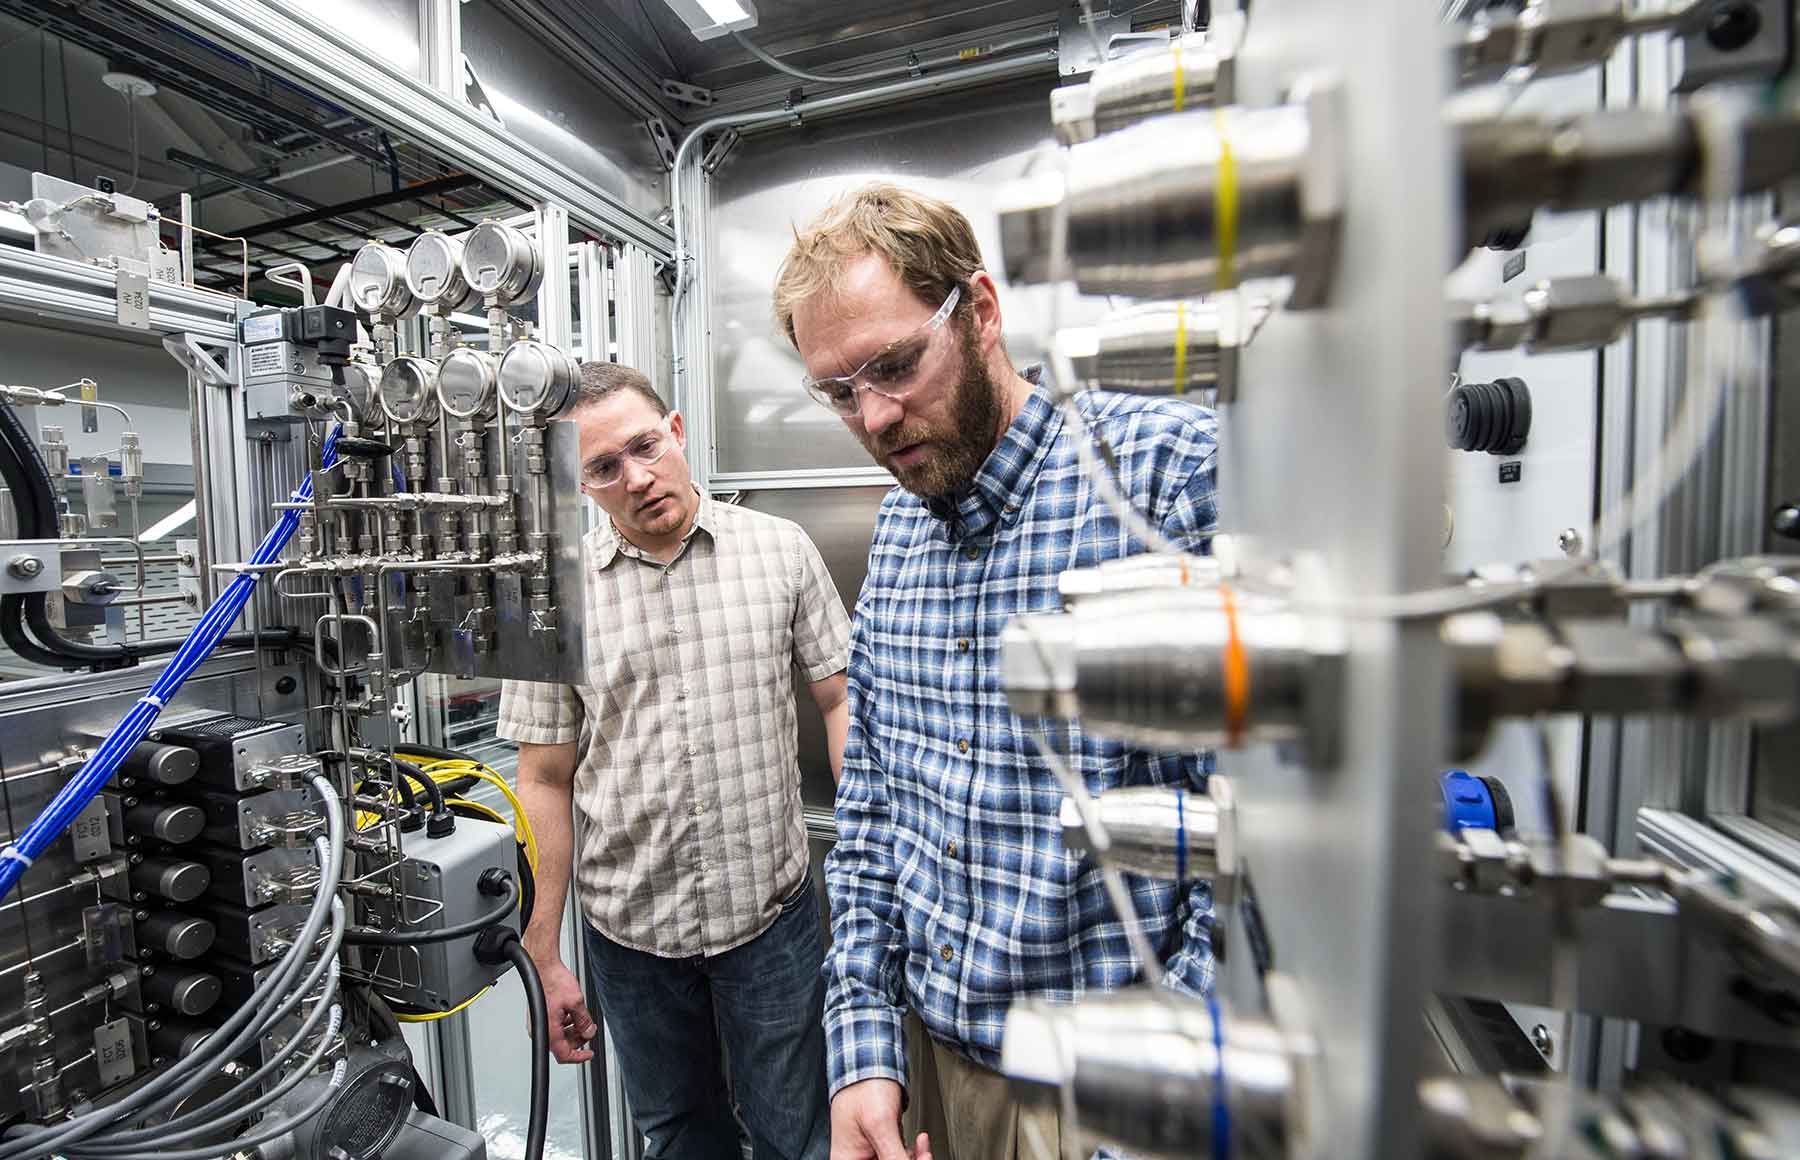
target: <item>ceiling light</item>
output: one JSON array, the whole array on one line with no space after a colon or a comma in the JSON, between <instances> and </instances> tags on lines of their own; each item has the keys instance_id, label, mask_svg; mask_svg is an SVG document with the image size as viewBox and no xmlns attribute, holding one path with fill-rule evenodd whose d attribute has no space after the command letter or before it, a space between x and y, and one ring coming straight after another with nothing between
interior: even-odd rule
<instances>
[{"instance_id":1,"label":"ceiling light","mask_svg":"<svg viewBox=\"0 0 1800 1160\"><path fill-rule=\"evenodd\" d=\"M757 26L757 16L752 0L664 0L683 21L698 40L709 40L734 32L740 32Z\"/></svg>"}]
</instances>

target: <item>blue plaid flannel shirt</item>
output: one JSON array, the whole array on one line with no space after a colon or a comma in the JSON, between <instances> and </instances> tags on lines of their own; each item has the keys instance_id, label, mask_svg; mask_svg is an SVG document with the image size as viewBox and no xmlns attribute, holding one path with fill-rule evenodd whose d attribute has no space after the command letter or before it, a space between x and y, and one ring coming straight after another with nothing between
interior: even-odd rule
<instances>
[{"instance_id":1,"label":"blue plaid flannel shirt","mask_svg":"<svg viewBox=\"0 0 1800 1160\"><path fill-rule=\"evenodd\" d=\"M1022 996L1072 1000L1085 992L1115 990L1139 975L1123 929L1107 901L1096 865L1064 850L1057 818L1063 790L1033 749L1024 723L1010 711L1000 680L999 639L1012 616L1060 609L1057 574L1142 550L1083 478L1072 438L1046 387L1039 385L972 482L950 503L927 503L897 488L883 502L853 623L849 670L849 734L836 806L838 840L826 863L834 940L824 965L830 1092L871 1077L907 1082L902 1017L910 1004L933 1036L977 1062L995 1068L1008 1006ZM1174 540L1201 549L1215 524L1216 422L1211 412L1180 402L1087 391L1078 398L1084 416L1112 447L1125 493ZM1210 887L1201 881L1179 886L1126 875L1136 906L1174 986L1198 992L1211 985ZM1074 730L1067 738L1076 767L1092 792L1123 785L1181 784L1203 789L1211 754L1158 755Z\"/></svg>"}]
</instances>

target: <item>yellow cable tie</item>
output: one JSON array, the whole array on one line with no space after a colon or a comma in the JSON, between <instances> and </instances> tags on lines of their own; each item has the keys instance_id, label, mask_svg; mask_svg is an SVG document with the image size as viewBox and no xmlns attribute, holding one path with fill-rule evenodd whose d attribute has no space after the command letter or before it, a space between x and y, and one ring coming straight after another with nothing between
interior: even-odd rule
<instances>
[{"instance_id":1,"label":"yellow cable tie","mask_svg":"<svg viewBox=\"0 0 1800 1160\"><path fill-rule=\"evenodd\" d=\"M1171 50L1173 65L1172 93L1173 97L1173 111L1180 112L1185 109L1185 74L1182 66L1179 39L1171 44Z\"/></svg>"},{"instance_id":2,"label":"yellow cable tie","mask_svg":"<svg viewBox=\"0 0 1800 1160\"><path fill-rule=\"evenodd\" d=\"M1181 300L1176 303L1177 321L1174 350L1173 393L1178 396L1184 395L1186 391L1187 358L1188 350L1186 300Z\"/></svg>"},{"instance_id":3,"label":"yellow cable tie","mask_svg":"<svg viewBox=\"0 0 1800 1160\"><path fill-rule=\"evenodd\" d=\"M1235 287L1235 251L1237 243L1238 213L1238 194L1234 161L1227 129L1227 121L1223 109L1215 112L1215 122L1219 151L1218 174L1215 192L1215 224L1217 259L1216 288L1222 291Z\"/></svg>"}]
</instances>

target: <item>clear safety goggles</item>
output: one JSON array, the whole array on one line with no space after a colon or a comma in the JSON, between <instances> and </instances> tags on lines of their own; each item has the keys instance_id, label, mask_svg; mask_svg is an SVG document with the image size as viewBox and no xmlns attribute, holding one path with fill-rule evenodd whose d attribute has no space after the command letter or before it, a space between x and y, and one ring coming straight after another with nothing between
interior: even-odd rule
<instances>
[{"instance_id":1,"label":"clear safety goggles","mask_svg":"<svg viewBox=\"0 0 1800 1160\"><path fill-rule=\"evenodd\" d=\"M959 287L952 290L931 318L910 334L885 346L850 375L821 378L804 377L803 384L813 398L841 417L854 417L860 410L859 391L866 390L892 401L902 401L921 385L932 380L945 363L951 342L947 323L962 293Z\"/></svg>"}]
</instances>

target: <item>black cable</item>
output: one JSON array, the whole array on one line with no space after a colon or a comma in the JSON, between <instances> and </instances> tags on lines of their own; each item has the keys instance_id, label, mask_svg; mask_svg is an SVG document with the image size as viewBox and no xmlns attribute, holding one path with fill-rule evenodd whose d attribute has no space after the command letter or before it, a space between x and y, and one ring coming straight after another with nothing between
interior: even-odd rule
<instances>
[{"instance_id":1,"label":"black cable","mask_svg":"<svg viewBox=\"0 0 1800 1160\"><path fill-rule=\"evenodd\" d=\"M483 891L488 893L488 882L497 883L504 897L500 905L473 919L436 929L388 931L352 927L346 933L344 942L359 945L392 946L415 946L449 941L475 934L503 922L514 912L521 893L513 875L502 870L490 870L483 874Z\"/></svg>"},{"instance_id":2,"label":"black cable","mask_svg":"<svg viewBox=\"0 0 1800 1160\"><path fill-rule=\"evenodd\" d=\"M397 758L392 758L392 766L396 783L416 783L424 788L430 800L432 812L443 813L447 809L444 789L433 779L413 763ZM416 800L409 794L409 805L416 804Z\"/></svg>"},{"instance_id":3,"label":"black cable","mask_svg":"<svg viewBox=\"0 0 1800 1160\"><path fill-rule=\"evenodd\" d=\"M504 954L517 970L526 995L532 1042L531 1101L525 1160L542 1160L547 1130L550 1049L546 996L536 966L517 935L513 934L504 944Z\"/></svg>"},{"instance_id":4,"label":"black cable","mask_svg":"<svg viewBox=\"0 0 1800 1160\"><path fill-rule=\"evenodd\" d=\"M46 667L69 670L87 667L85 662L72 660L44 648L29 636L24 627L26 596L21 594L11 594L0 598L0 639L21 661Z\"/></svg>"}]
</instances>

